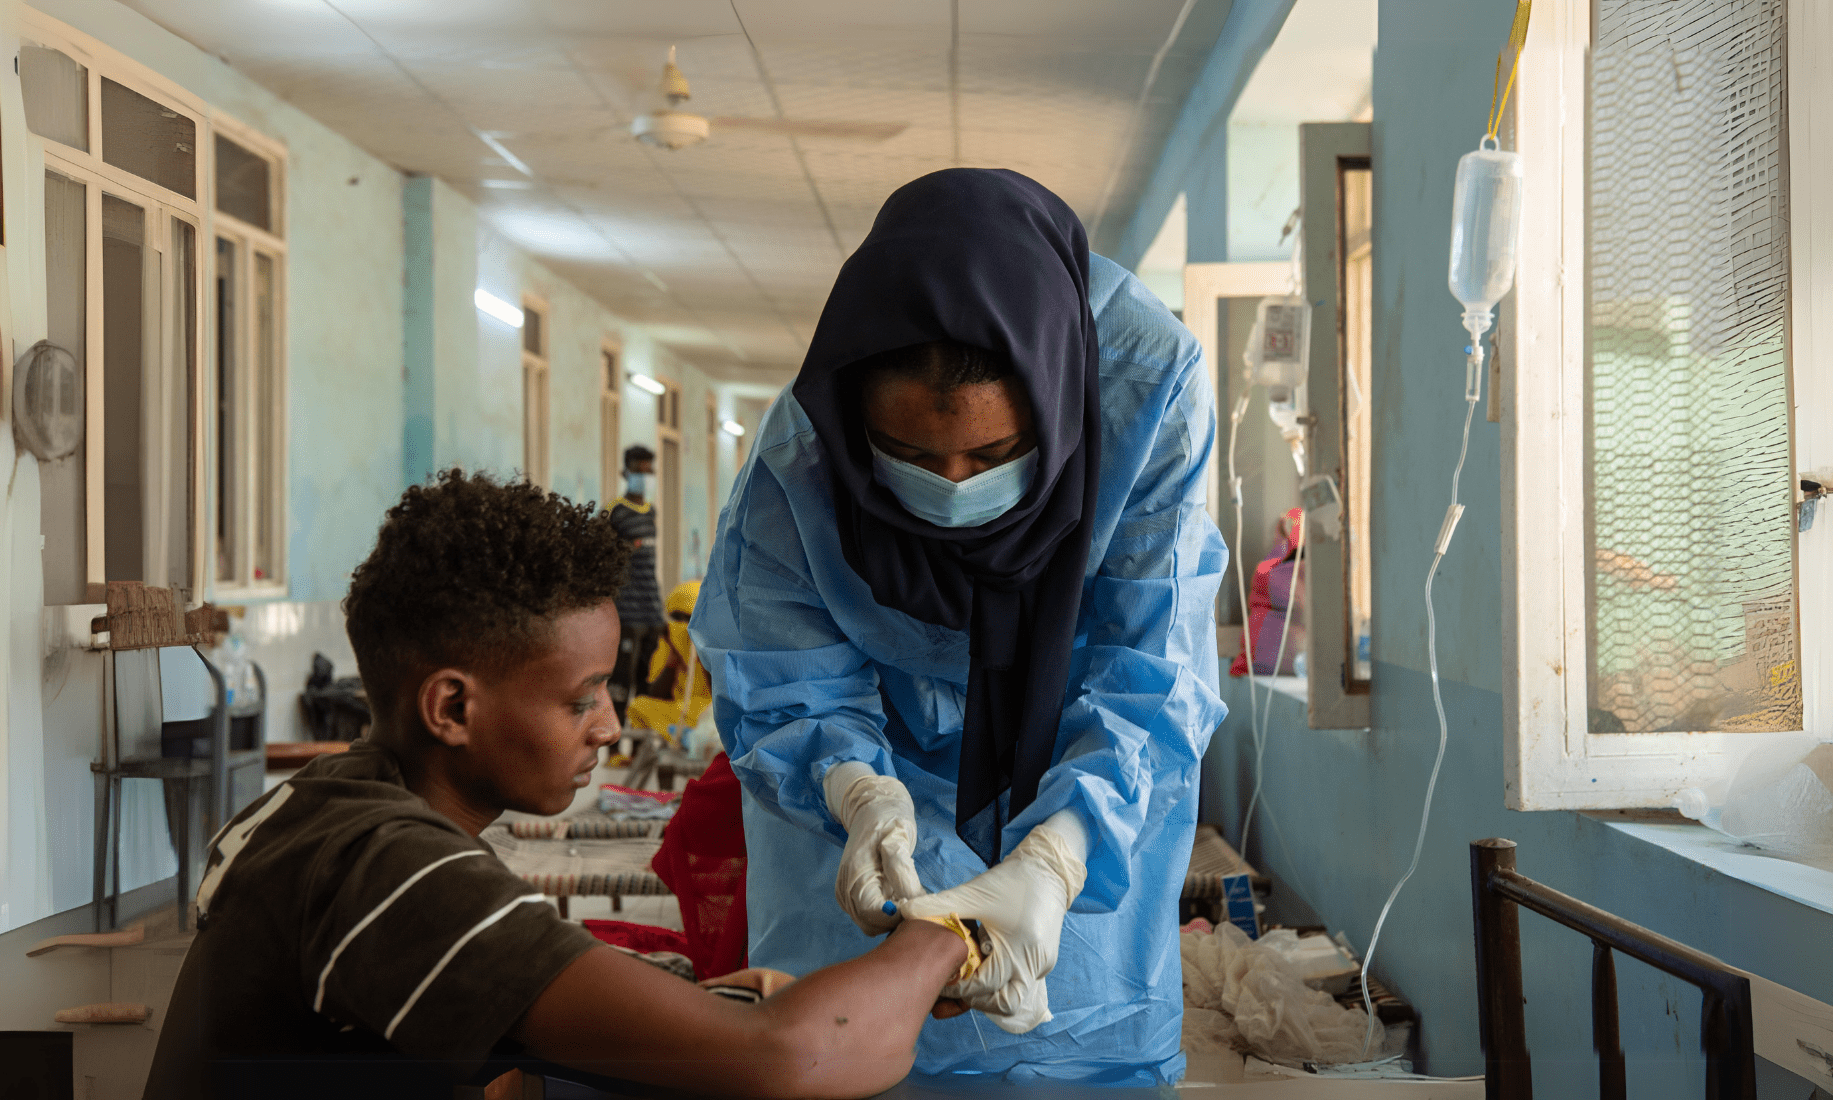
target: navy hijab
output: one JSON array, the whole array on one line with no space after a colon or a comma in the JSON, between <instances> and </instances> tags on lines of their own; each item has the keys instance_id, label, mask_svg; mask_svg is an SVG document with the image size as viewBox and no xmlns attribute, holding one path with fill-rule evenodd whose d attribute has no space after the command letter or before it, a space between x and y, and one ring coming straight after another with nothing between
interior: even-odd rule
<instances>
[{"instance_id":1,"label":"navy hijab","mask_svg":"<svg viewBox=\"0 0 1833 1100\"><path fill-rule=\"evenodd\" d=\"M957 787L956 832L989 866L998 861L1003 825L1030 804L1054 756L1096 507L1099 464L1098 342L1088 298L1089 262L1085 228L1064 201L1025 176L1007 170L949 169L919 178L890 195L863 244L842 266L792 391L811 421L830 464L841 543L847 562L869 585L878 604L969 635L970 665ZM1008 355L1031 401L1040 459L1031 488L1010 511L977 527L946 529L913 516L872 475L872 459L847 369L877 353L940 340L958 341Z\"/></svg>"}]
</instances>

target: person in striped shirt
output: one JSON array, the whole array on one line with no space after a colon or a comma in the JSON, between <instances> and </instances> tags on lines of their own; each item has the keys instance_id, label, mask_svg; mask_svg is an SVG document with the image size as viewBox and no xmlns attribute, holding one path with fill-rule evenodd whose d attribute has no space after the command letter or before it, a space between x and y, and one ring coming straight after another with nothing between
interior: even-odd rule
<instances>
[{"instance_id":1,"label":"person in striped shirt","mask_svg":"<svg viewBox=\"0 0 1833 1100\"><path fill-rule=\"evenodd\" d=\"M532 487L452 470L408 491L388 514L371 556L356 569L345 605L347 629L376 718L370 734L344 754L322 757L242 811L215 838L197 897L197 931L163 1022L146 1094L149 1100L204 1097L453 1097L456 1084L488 1082L520 1057L614 1079L731 1096L864 1096L889 1087L910 1069L918 1028L971 950L955 930L911 920L863 956L804 977L755 1005L729 1000L601 944L559 914L498 860L477 835L506 809L549 815L566 809L619 729L607 692L621 628L614 599L630 553L604 513ZM761 976L744 972L719 982L759 988Z\"/></svg>"}]
</instances>

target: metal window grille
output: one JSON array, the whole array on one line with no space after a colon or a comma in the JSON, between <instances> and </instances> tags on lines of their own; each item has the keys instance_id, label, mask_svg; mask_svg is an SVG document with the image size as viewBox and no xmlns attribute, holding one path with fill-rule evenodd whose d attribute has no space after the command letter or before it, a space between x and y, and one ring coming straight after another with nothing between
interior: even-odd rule
<instances>
[{"instance_id":1,"label":"metal window grille","mask_svg":"<svg viewBox=\"0 0 1833 1100\"><path fill-rule=\"evenodd\" d=\"M1599 0L1593 53L1589 169L1588 578L1591 732L1799 729L1802 703L1798 668L1786 330L1789 281L1785 90L1785 0Z\"/></svg>"}]
</instances>

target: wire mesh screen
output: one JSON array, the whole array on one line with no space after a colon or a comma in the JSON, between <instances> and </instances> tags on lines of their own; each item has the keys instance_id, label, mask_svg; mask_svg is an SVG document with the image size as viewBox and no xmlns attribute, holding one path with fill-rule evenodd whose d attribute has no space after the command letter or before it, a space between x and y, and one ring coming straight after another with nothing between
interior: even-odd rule
<instances>
[{"instance_id":1,"label":"wire mesh screen","mask_svg":"<svg viewBox=\"0 0 1833 1100\"><path fill-rule=\"evenodd\" d=\"M1786 327L1788 282L1785 110L1785 0L1600 0L1593 57L1590 149L1589 566L1591 732L1799 729L1802 703L1797 658Z\"/></svg>"}]
</instances>

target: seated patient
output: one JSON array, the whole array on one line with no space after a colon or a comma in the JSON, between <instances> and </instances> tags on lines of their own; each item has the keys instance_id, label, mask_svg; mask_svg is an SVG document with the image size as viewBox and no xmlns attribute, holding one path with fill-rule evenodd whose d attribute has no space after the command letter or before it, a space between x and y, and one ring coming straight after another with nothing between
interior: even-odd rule
<instances>
[{"instance_id":1,"label":"seated patient","mask_svg":"<svg viewBox=\"0 0 1833 1100\"><path fill-rule=\"evenodd\" d=\"M506 868L477 835L505 810L558 814L589 781L600 747L620 734L607 689L618 649L617 593L629 554L604 513L531 487L453 471L408 492L388 514L371 556L356 569L346 603L347 627L376 723L346 754L322 757L244 810L216 838L198 896L198 934L185 960L160 1036L147 1097L452 1097L455 1083L488 1081L515 1056L561 1063L611 1077L727 1096L860 1096L886 1089L909 1070L920 1024L969 951L958 935L936 924L907 922L866 955L815 973L754 1005L726 999L593 940Z\"/></svg>"}]
</instances>

